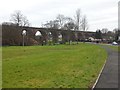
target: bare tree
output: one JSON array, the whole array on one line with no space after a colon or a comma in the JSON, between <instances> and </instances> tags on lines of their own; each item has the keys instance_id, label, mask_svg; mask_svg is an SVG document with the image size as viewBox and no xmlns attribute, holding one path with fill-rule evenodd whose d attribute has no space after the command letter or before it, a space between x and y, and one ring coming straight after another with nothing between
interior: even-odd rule
<instances>
[{"instance_id":1,"label":"bare tree","mask_svg":"<svg viewBox=\"0 0 120 90\"><path fill-rule=\"evenodd\" d=\"M81 11L82 10L78 9L76 11L75 17L74 15L75 21L74 19L75 27L74 26L75 33L75 37L78 45L78 36L76 31L79 31L81 27Z\"/></svg>"},{"instance_id":2,"label":"bare tree","mask_svg":"<svg viewBox=\"0 0 120 90\"><path fill-rule=\"evenodd\" d=\"M104 34L106 34L108 31L108 29L106 28L104 28L100 31Z\"/></svg>"},{"instance_id":3,"label":"bare tree","mask_svg":"<svg viewBox=\"0 0 120 90\"><path fill-rule=\"evenodd\" d=\"M53 27L54 29L58 29L59 27L59 21L58 20L54 20L53 23Z\"/></svg>"},{"instance_id":4,"label":"bare tree","mask_svg":"<svg viewBox=\"0 0 120 90\"><path fill-rule=\"evenodd\" d=\"M79 31L81 26L81 10L79 9L76 10L76 15L73 17L75 17L76 29L75 30Z\"/></svg>"},{"instance_id":5,"label":"bare tree","mask_svg":"<svg viewBox=\"0 0 120 90\"><path fill-rule=\"evenodd\" d=\"M70 17L65 17L65 21L66 20L64 24L64 29L69 30L70 30L74 29L75 25L74 20Z\"/></svg>"},{"instance_id":6,"label":"bare tree","mask_svg":"<svg viewBox=\"0 0 120 90\"><path fill-rule=\"evenodd\" d=\"M70 41L71 37L70 39L71 33L70 35L71 31L69 30L74 30L75 26L74 20L70 17L65 17L64 29L68 30L68 37L67 38L70 46L70 43L71 39Z\"/></svg>"},{"instance_id":7,"label":"bare tree","mask_svg":"<svg viewBox=\"0 0 120 90\"><path fill-rule=\"evenodd\" d=\"M22 20L23 16L21 12L21 11L18 10L14 12L11 16L11 21L12 21L19 26L23 25L22 24Z\"/></svg>"},{"instance_id":8,"label":"bare tree","mask_svg":"<svg viewBox=\"0 0 120 90\"><path fill-rule=\"evenodd\" d=\"M81 27L83 31L89 30L88 29L88 22L86 16L87 15L84 15L81 22Z\"/></svg>"},{"instance_id":9,"label":"bare tree","mask_svg":"<svg viewBox=\"0 0 120 90\"><path fill-rule=\"evenodd\" d=\"M86 37L85 35L85 31L88 29L88 22L85 14L82 18L81 24L81 28L84 32L82 33L84 41L85 41Z\"/></svg>"},{"instance_id":10,"label":"bare tree","mask_svg":"<svg viewBox=\"0 0 120 90\"><path fill-rule=\"evenodd\" d=\"M59 23L59 27L61 30L64 26L65 22L66 19L64 15L60 14L56 17L56 21L57 19Z\"/></svg>"},{"instance_id":11,"label":"bare tree","mask_svg":"<svg viewBox=\"0 0 120 90\"><path fill-rule=\"evenodd\" d=\"M29 20L28 20L26 16L23 16L22 19L22 26L30 26Z\"/></svg>"},{"instance_id":12,"label":"bare tree","mask_svg":"<svg viewBox=\"0 0 120 90\"><path fill-rule=\"evenodd\" d=\"M64 17L66 16L60 14L55 18L57 19L53 20L47 21L47 23L43 25L47 28L51 28L58 29L69 29L65 26L71 23L72 21L73 23L73 19L69 17Z\"/></svg>"},{"instance_id":13,"label":"bare tree","mask_svg":"<svg viewBox=\"0 0 120 90\"><path fill-rule=\"evenodd\" d=\"M64 27L65 28L67 29L65 30L73 30L75 26L74 22L69 22L65 24Z\"/></svg>"},{"instance_id":14,"label":"bare tree","mask_svg":"<svg viewBox=\"0 0 120 90\"><path fill-rule=\"evenodd\" d=\"M16 24L18 25L16 26L29 26L30 24L26 16L23 15L20 10L15 11L11 16L11 19L10 20L14 22Z\"/></svg>"},{"instance_id":15,"label":"bare tree","mask_svg":"<svg viewBox=\"0 0 120 90\"><path fill-rule=\"evenodd\" d=\"M46 24L43 25L47 28L49 28L58 29L59 27L58 20L54 20L52 21L51 19L49 22L48 20Z\"/></svg>"}]
</instances>

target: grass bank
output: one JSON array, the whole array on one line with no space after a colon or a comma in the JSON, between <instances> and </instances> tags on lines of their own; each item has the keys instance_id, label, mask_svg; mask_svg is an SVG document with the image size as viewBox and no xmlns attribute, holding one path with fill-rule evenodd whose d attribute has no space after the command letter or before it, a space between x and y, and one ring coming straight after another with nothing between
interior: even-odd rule
<instances>
[{"instance_id":1,"label":"grass bank","mask_svg":"<svg viewBox=\"0 0 120 90\"><path fill-rule=\"evenodd\" d=\"M19 47L21 46L15 47L16 46L10 47L3 47L3 57L2 61L3 73L3 88L74 88L87 88L92 86L98 75L107 57L107 54L105 50L99 46L95 45L87 44L82 43L84 44L74 45L66 45L46 46L33 46Z\"/></svg>"}]
</instances>

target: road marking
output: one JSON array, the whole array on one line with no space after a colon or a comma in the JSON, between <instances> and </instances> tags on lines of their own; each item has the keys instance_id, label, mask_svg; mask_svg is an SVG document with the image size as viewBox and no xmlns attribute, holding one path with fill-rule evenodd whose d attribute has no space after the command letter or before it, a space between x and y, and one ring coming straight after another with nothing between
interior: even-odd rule
<instances>
[{"instance_id":1,"label":"road marking","mask_svg":"<svg viewBox=\"0 0 120 90\"><path fill-rule=\"evenodd\" d=\"M94 84L92 88L92 90L94 90L95 87L98 82L99 79L102 73L107 61L107 59L106 59L102 68Z\"/></svg>"}]
</instances>

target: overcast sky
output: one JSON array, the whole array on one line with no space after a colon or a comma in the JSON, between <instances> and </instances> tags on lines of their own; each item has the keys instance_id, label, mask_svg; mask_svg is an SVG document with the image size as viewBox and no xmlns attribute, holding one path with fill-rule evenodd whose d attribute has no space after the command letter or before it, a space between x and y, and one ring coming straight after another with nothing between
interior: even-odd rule
<instances>
[{"instance_id":1,"label":"overcast sky","mask_svg":"<svg viewBox=\"0 0 120 90\"><path fill-rule=\"evenodd\" d=\"M10 15L16 10L20 10L28 19L32 25L32 26L36 27L40 27L42 23L46 23L46 21L53 20L55 19L58 14L62 14L66 16L69 16L73 18L77 9L80 8L83 16L85 14L87 17L89 25L89 31L96 31L96 29L108 28L109 30L113 30L113 29L118 27L118 1L120 0L1 0L0 3L0 23L5 22L9 22L10 20Z\"/></svg>"}]
</instances>

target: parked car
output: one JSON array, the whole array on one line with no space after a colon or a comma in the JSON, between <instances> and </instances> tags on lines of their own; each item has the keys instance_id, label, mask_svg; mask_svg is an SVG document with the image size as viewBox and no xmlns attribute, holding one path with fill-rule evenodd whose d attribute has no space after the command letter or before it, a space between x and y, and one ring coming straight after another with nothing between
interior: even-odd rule
<instances>
[{"instance_id":1,"label":"parked car","mask_svg":"<svg viewBox=\"0 0 120 90\"><path fill-rule=\"evenodd\" d=\"M118 45L118 43L116 42L112 42L112 45Z\"/></svg>"}]
</instances>

